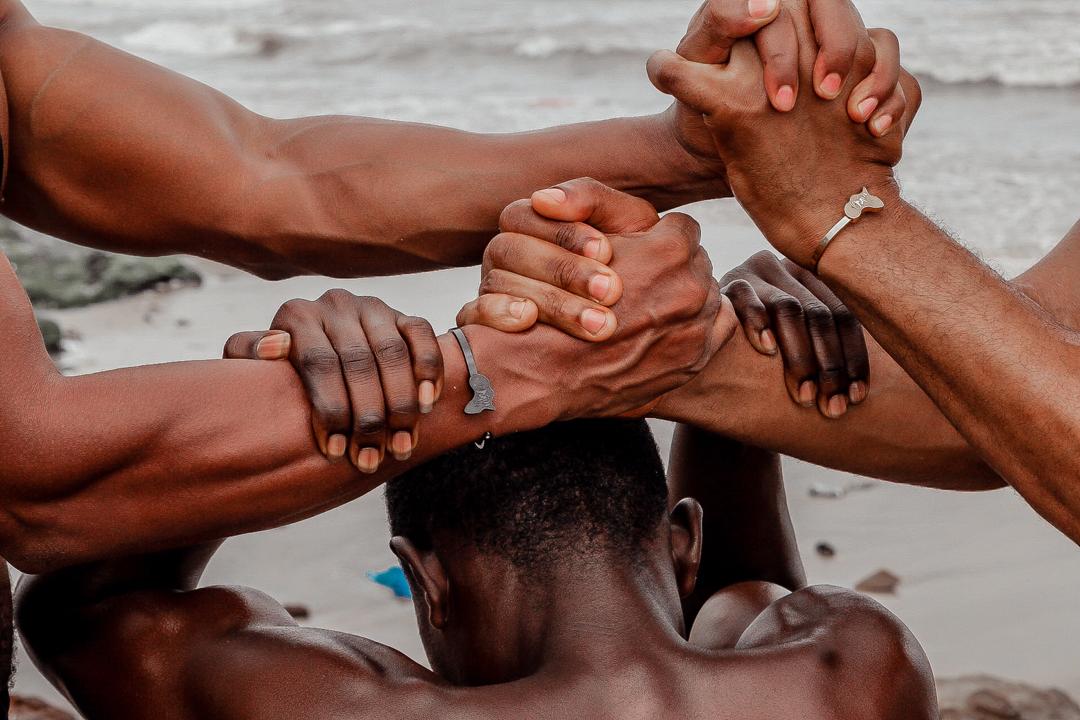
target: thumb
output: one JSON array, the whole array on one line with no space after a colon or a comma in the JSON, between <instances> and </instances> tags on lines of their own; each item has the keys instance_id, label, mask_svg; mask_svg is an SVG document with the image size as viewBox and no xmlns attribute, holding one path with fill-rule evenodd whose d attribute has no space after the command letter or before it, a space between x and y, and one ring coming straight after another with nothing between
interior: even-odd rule
<instances>
[{"instance_id":1,"label":"thumb","mask_svg":"<svg viewBox=\"0 0 1080 720\"><path fill-rule=\"evenodd\" d=\"M583 222L602 232L615 234L644 231L654 226L660 220L656 210L648 201L616 190L590 178L574 180L534 193L531 200L533 208L540 215L550 219L566 222Z\"/></svg>"},{"instance_id":2,"label":"thumb","mask_svg":"<svg viewBox=\"0 0 1080 720\"><path fill-rule=\"evenodd\" d=\"M291 336L285 332L276 330L264 331L241 332L230 337L225 346L223 357L227 359L279 360L289 358L291 343Z\"/></svg>"},{"instance_id":3,"label":"thumb","mask_svg":"<svg viewBox=\"0 0 1080 720\"><path fill-rule=\"evenodd\" d=\"M778 17L780 10L780 0L707 0L691 21L686 34L677 49L678 54L690 61L711 64L723 64L728 62L732 46L738 40L753 35Z\"/></svg>"}]
</instances>

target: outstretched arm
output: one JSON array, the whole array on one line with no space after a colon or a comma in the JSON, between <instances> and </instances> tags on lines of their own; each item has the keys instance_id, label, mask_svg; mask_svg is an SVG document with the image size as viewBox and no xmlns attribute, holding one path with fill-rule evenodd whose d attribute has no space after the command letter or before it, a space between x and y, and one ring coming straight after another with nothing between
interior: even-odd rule
<instances>
[{"instance_id":1,"label":"outstretched arm","mask_svg":"<svg viewBox=\"0 0 1080 720\"><path fill-rule=\"evenodd\" d=\"M627 309L618 333L607 344L585 343L545 326L517 336L482 328L468 328L479 367L497 388L497 412L468 417L461 413L471 397L462 355L449 335L438 340L446 364L443 401L420 424L421 442L407 462L391 464L372 475L360 475L350 463L327 461L312 440L310 408L299 380L290 365L236 360L153 366L71 378L59 376L46 354L28 302L7 262L0 259L0 320L9 341L0 361L0 437L0 552L22 570L38 571L101 557L190 544L295 521L361 495L410 465L491 433L504 434L574 417L619 415L690 379L734 330L734 316L723 306L693 222L676 214L627 240L619 252L628 272L624 301Z\"/></svg>"},{"instance_id":2,"label":"outstretched arm","mask_svg":"<svg viewBox=\"0 0 1080 720\"><path fill-rule=\"evenodd\" d=\"M652 416L693 425L738 441L841 470L900 482L955 489L982 489L1002 487L1002 481L989 469L922 391L872 339L867 336L872 391L857 407L836 420L792 403L788 389L791 383L780 355L766 356L757 351L741 332L716 355L699 376L650 407ZM565 199L553 204L548 193L537 193L530 204L518 204L503 223L508 232L496 237L488 248L482 291L517 293L537 300L541 316L573 315L591 304L578 296L591 269L568 252L555 248L568 272L550 273L553 263L543 261L552 251L551 241L566 227L552 217L567 223L588 223L603 232L617 232L624 224L636 222L642 211L638 200L591 182L576 181L559 185ZM483 298L464 309L459 322L493 324ZM619 319L621 300L608 311Z\"/></svg>"},{"instance_id":3,"label":"outstretched arm","mask_svg":"<svg viewBox=\"0 0 1080 720\"><path fill-rule=\"evenodd\" d=\"M731 194L700 117L678 106L658 116L597 122L520 134L482 135L429 126L353 117L327 117L275 120L255 114L213 89L76 33L40 26L18 0L0 0L0 106L6 89L8 111L0 112L0 139L9 174L3 212L25 224L72 241L135 254L189 253L217 259L270 278L312 273L338 277L402 273L478 262L486 241L496 232L499 213L507 204L538 189L573 177L592 176L664 208ZM708 30L706 46L714 52L777 21L788 23L777 4L708 0L693 22ZM849 44L862 25L848 0L815 0L815 18L821 24L821 70L840 77L850 71ZM770 93L775 97L793 74L797 51L780 25L758 39L763 57L770 57ZM893 91L887 82L866 82L853 101ZM867 120L852 102L852 119Z\"/></svg>"},{"instance_id":4,"label":"outstretched arm","mask_svg":"<svg viewBox=\"0 0 1080 720\"><path fill-rule=\"evenodd\" d=\"M726 69L700 65L669 55L653 58L650 75L661 88L692 101L709 117L721 156L726 159L732 188L773 245L798 264L813 269L840 296L893 358L907 371L978 455L1049 521L1076 542L1080 542L1080 456L1076 453L1080 420L1080 333L1061 324L902 199L891 169L899 154L909 116L901 117L894 131L880 141L848 125L831 108L811 103L784 117L771 111L766 97L755 88L763 72L751 49L744 47ZM884 201L884 209L842 230L821 256L822 239L845 213L844 204L864 187ZM918 84L905 80L910 98L918 100ZM801 43L814 42L809 28L801 27ZM811 68L804 63L801 76L808 77Z\"/></svg>"}]
</instances>

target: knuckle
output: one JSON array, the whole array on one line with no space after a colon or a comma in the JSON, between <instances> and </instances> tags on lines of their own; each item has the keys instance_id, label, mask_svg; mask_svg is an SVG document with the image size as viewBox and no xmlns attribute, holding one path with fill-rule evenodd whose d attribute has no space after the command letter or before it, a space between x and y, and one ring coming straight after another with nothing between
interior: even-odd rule
<instances>
[{"instance_id":1,"label":"knuckle","mask_svg":"<svg viewBox=\"0 0 1080 720\"><path fill-rule=\"evenodd\" d=\"M731 297L737 297L741 299L746 298L752 295L756 295L750 283L746 279L738 278L727 283L723 289L723 293Z\"/></svg>"},{"instance_id":2,"label":"knuckle","mask_svg":"<svg viewBox=\"0 0 1080 720\"><path fill-rule=\"evenodd\" d=\"M507 285L507 281L509 273L499 269L494 269L483 276L480 286L479 291L481 298L480 310L485 313L489 308L484 296L495 294L500 294Z\"/></svg>"},{"instance_id":3,"label":"knuckle","mask_svg":"<svg viewBox=\"0 0 1080 720\"><path fill-rule=\"evenodd\" d=\"M818 379L821 385L828 387L833 387L846 385L848 380L847 373L834 363L819 372Z\"/></svg>"},{"instance_id":4,"label":"knuckle","mask_svg":"<svg viewBox=\"0 0 1080 720\"><path fill-rule=\"evenodd\" d=\"M899 47L899 38L893 31L887 28L873 28L868 31L871 38L882 43Z\"/></svg>"},{"instance_id":5,"label":"knuckle","mask_svg":"<svg viewBox=\"0 0 1080 720\"><path fill-rule=\"evenodd\" d=\"M372 409L361 412L356 418L354 426L356 432L362 435L373 435L385 432L386 423L384 413L378 410Z\"/></svg>"},{"instance_id":6,"label":"knuckle","mask_svg":"<svg viewBox=\"0 0 1080 720\"><path fill-rule=\"evenodd\" d=\"M522 199L512 203L504 208L500 216L499 223L499 227L502 232L507 232L513 228L520 227L523 221L527 217L531 214L532 210L531 201L527 199Z\"/></svg>"},{"instance_id":7,"label":"knuckle","mask_svg":"<svg viewBox=\"0 0 1080 720\"><path fill-rule=\"evenodd\" d=\"M851 329L859 329L861 325L855 316L846 305L841 304L831 311L834 319L837 324L842 325Z\"/></svg>"},{"instance_id":8,"label":"knuckle","mask_svg":"<svg viewBox=\"0 0 1080 720\"><path fill-rule=\"evenodd\" d=\"M772 305L778 318L785 319L801 318L803 314L803 309L801 304L795 297L785 294L774 299Z\"/></svg>"},{"instance_id":9,"label":"knuckle","mask_svg":"<svg viewBox=\"0 0 1080 720\"><path fill-rule=\"evenodd\" d=\"M418 415L418 403L415 399L405 398L396 398L391 400L388 410L390 418L397 419L409 419Z\"/></svg>"},{"instance_id":10,"label":"knuckle","mask_svg":"<svg viewBox=\"0 0 1080 720\"><path fill-rule=\"evenodd\" d=\"M769 271L780 267L779 261L775 255L768 251L763 250L756 253L749 258L746 263L746 266L758 273Z\"/></svg>"},{"instance_id":11,"label":"knuckle","mask_svg":"<svg viewBox=\"0 0 1080 720\"><path fill-rule=\"evenodd\" d=\"M846 37L831 40L827 46L821 49L827 64L834 69L852 64L856 60L856 56L860 51L860 44L854 38ZM861 52L865 53L865 49Z\"/></svg>"},{"instance_id":12,"label":"knuckle","mask_svg":"<svg viewBox=\"0 0 1080 720\"><path fill-rule=\"evenodd\" d=\"M334 430L348 427L350 420L350 409L338 403L330 403L325 405L315 407L315 413L320 421L327 429Z\"/></svg>"},{"instance_id":13,"label":"knuckle","mask_svg":"<svg viewBox=\"0 0 1080 720\"><path fill-rule=\"evenodd\" d=\"M421 351L414 360L417 366L424 369L430 370L440 367L442 359L441 356L437 351L432 350L430 351Z\"/></svg>"},{"instance_id":14,"label":"knuckle","mask_svg":"<svg viewBox=\"0 0 1080 720\"><path fill-rule=\"evenodd\" d=\"M560 225L555 234L554 240L555 244L568 250L576 250L579 244L578 239L579 235L577 226L569 223L565 223Z\"/></svg>"},{"instance_id":15,"label":"knuckle","mask_svg":"<svg viewBox=\"0 0 1080 720\"><path fill-rule=\"evenodd\" d=\"M554 285L561 288L568 289L572 287L579 276L577 260L575 256L563 256L551 261L549 269L551 280Z\"/></svg>"},{"instance_id":16,"label":"knuckle","mask_svg":"<svg viewBox=\"0 0 1080 720\"><path fill-rule=\"evenodd\" d=\"M429 321L424 318L416 316L405 316L400 319L400 324L403 329L408 332L422 333L434 335L434 331Z\"/></svg>"},{"instance_id":17,"label":"knuckle","mask_svg":"<svg viewBox=\"0 0 1080 720\"><path fill-rule=\"evenodd\" d=\"M339 306L349 303L357 299L353 294L346 290L339 288L336 288L325 291L318 301L328 304Z\"/></svg>"},{"instance_id":18,"label":"knuckle","mask_svg":"<svg viewBox=\"0 0 1080 720\"><path fill-rule=\"evenodd\" d=\"M340 357L342 368L347 377L352 378L371 376L377 370L371 350L364 346L351 346L343 351Z\"/></svg>"},{"instance_id":19,"label":"knuckle","mask_svg":"<svg viewBox=\"0 0 1080 720\"><path fill-rule=\"evenodd\" d=\"M545 292L542 303L549 318L554 319L559 319L567 317L571 312L569 300L564 294L559 292Z\"/></svg>"},{"instance_id":20,"label":"knuckle","mask_svg":"<svg viewBox=\"0 0 1080 720\"><path fill-rule=\"evenodd\" d=\"M286 302L280 307L275 317L275 323L292 320L303 315L313 303L309 301L301 299L294 299Z\"/></svg>"},{"instance_id":21,"label":"knuckle","mask_svg":"<svg viewBox=\"0 0 1080 720\"><path fill-rule=\"evenodd\" d=\"M807 303L803 308L804 315L811 326L820 327L824 327L832 324L833 318L831 311L823 304L818 302Z\"/></svg>"},{"instance_id":22,"label":"knuckle","mask_svg":"<svg viewBox=\"0 0 1080 720\"><path fill-rule=\"evenodd\" d=\"M500 234L489 243L485 251L491 267L496 268L508 267L521 252L519 237L508 234Z\"/></svg>"},{"instance_id":23,"label":"knuckle","mask_svg":"<svg viewBox=\"0 0 1080 720\"><path fill-rule=\"evenodd\" d=\"M339 366L339 360L337 355L332 349L324 347L316 347L303 350L299 356L299 364L301 371L309 375L326 375L337 370Z\"/></svg>"},{"instance_id":24,"label":"knuckle","mask_svg":"<svg viewBox=\"0 0 1080 720\"><path fill-rule=\"evenodd\" d=\"M403 339L399 337L391 337L380 340L376 343L374 349L375 356L380 363L391 364L400 363L409 360L409 353L407 345Z\"/></svg>"}]
</instances>

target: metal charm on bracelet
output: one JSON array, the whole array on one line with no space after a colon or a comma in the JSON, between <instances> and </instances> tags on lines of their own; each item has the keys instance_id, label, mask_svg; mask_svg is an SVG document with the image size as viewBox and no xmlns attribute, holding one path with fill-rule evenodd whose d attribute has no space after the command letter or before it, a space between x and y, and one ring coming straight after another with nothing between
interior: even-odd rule
<instances>
[{"instance_id":1,"label":"metal charm on bracelet","mask_svg":"<svg viewBox=\"0 0 1080 720\"><path fill-rule=\"evenodd\" d=\"M877 212L885 207L884 202L879 198L871 194L865 186L861 192L852 196L844 207L845 216L833 226L820 242L811 259L812 271L816 274L821 259L828 246L837 235L850 224L860 219L864 212Z\"/></svg>"},{"instance_id":2,"label":"metal charm on bracelet","mask_svg":"<svg viewBox=\"0 0 1080 720\"><path fill-rule=\"evenodd\" d=\"M489 378L478 371L470 343L461 328L453 328L450 332L456 339L463 353L469 375L469 385L473 392L473 397L463 411L468 415L477 415L487 411L495 411L495 392Z\"/></svg>"}]
</instances>

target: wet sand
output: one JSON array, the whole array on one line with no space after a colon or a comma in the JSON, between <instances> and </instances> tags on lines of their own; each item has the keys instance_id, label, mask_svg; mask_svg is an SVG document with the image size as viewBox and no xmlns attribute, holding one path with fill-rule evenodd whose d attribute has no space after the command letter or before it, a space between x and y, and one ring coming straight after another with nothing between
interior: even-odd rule
<instances>
[{"instance_id":1,"label":"wet sand","mask_svg":"<svg viewBox=\"0 0 1080 720\"><path fill-rule=\"evenodd\" d=\"M1043 686L1051 684L1080 697L1080 615L1075 608L1080 593L1080 552L1039 518L1011 490L972 496L873 483L837 499L810 497L810 486L859 487L861 479L789 460L786 467L793 515L811 581L849 586L882 568L901 577L896 595L877 597L911 627L926 649L939 678L972 673L990 673ZM304 278L269 284L211 263L196 263L205 272L205 286L162 295L151 293L114 303L50 314L82 337L62 359L72 373L92 372L126 365L216 357L229 334L236 330L264 328L281 302L294 297L314 298L334 285L385 298L392 306L430 318L438 331L451 326L455 309L468 300L476 285L477 270L456 270L409 277L340 282L321 278ZM423 660L410 603L393 599L390 591L367 580L364 573L392 566L381 496L378 492L340 509L295 526L230 540L209 569L208 583L251 584L288 603L301 603L312 609L311 624L363 634ZM57 698L23 655L15 691ZM755 232L734 213L709 235L740 239ZM820 557L813 549L823 540L837 549L834 558ZM666 452L671 427L658 422L656 433Z\"/></svg>"}]
</instances>

